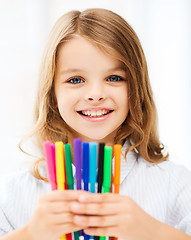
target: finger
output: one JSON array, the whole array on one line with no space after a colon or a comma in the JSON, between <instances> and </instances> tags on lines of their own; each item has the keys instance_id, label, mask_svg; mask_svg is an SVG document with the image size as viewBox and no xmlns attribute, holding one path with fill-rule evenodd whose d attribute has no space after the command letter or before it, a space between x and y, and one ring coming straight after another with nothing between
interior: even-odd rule
<instances>
[{"instance_id":1,"label":"finger","mask_svg":"<svg viewBox=\"0 0 191 240\"><path fill-rule=\"evenodd\" d=\"M63 201L61 202L51 202L51 203L47 205L47 211L48 211L53 214L70 212L70 207L71 203L68 201Z\"/></svg>"},{"instance_id":2,"label":"finger","mask_svg":"<svg viewBox=\"0 0 191 240\"><path fill-rule=\"evenodd\" d=\"M97 227L101 226L102 227L114 227L118 225L118 221L116 219L116 215L110 216L85 216L77 215L73 217L73 222L77 225L91 227Z\"/></svg>"},{"instance_id":3,"label":"finger","mask_svg":"<svg viewBox=\"0 0 191 240\"><path fill-rule=\"evenodd\" d=\"M120 204L112 203L85 203L73 202L70 204L70 208L73 213L89 215L111 215L118 214L123 211L123 209Z\"/></svg>"},{"instance_id":4,"label":"finger","mask_svg":"<svg viewBox=\"0 0 191 240\"><path fill-rule=\"evenodd\" d=\"M73 190L55 190L48 194L44 195L39 199L42 201L66 201L77 200L79 195L81 194L81 191Z\"/></svg>"},{"instance_id":5,"label":"finger","mask_svg":"<svg viewBox=\"0 0 191 240\"><path fill-rule=\"evenodd\" d=\"M93 227L89 228L83 229L85 234L96 236L103 236L118 237L116 234L117 230L117 228L115 227L101 227L95 228L97 227Z\"/></svg>"},{"instance_id":6,"label":"finger","mask_svg":"<svg viewBox=\"0 0 191 240\"><path fill-rule=\"evenodd\" d=\"M78 226L72 223L67 223L69 224L63 224L65 225L61 224L57 225L54 227L54 230L58 232L62 232L62 234L65 234L78 231L82 230L82 227L80 226Z\"/></svg>"},{"instance_id":7,"label":"finger","mask_svg":"<svg viewBox=\"0 0 191 240\"><path fill-rule=\"evenodd\" d=\"M91 202L91 203L108 202L118 202L120 198L120 195L112 193L100 194L101 193L94 194L96 193L91 193L83 191L82 190L78 196L78 201L81 202L86 203Z\"/></svg>"},{"instance_id":8,"label":"finger","mask_svg":"<svg viewBox=\"0 0 191 240\"><path fill-rule=\"evenodd\" d=\"M71 213L70 206L70 201L62 201L46 202L40 201L36 208L36 209L39 213L39 214L43 215L41 214L56 214Z\"/></svg>"},{"instance_id":9,"label":"finger","mask_svg":"<svg viewBox=\"0 0 191 240\"><path fill-rule=\"evenodd\" d=\"M57 225L63 224L74 223L74 219L73 221L74 215L70 213L62 213L60 214L55 214L57 215L53 214L50 214L49 216L52 222Z\"/></svg>"}]
</instances>

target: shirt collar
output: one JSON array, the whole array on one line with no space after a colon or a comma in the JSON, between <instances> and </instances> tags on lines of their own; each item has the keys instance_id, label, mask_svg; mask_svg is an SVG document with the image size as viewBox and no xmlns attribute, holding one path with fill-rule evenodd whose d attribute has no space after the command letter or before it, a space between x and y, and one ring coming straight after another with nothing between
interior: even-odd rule
<instances>
[{"instance_id":1,"label":"shirt collar","mask_svg":"<svg viewBox=\"0 0 191 240\"><path fill-rule=\"evenodd\" d=\"M132 150L127 153L126 158L125 157L125 153L130 146L129 141L127 140L122 147L121 161L120 176L120 184L122 183L126 176L130 173L134 166L138 158L138 154L134 151ZM114 169L114 157L113 159L113 171Z\"/></svg>"}]
</instances>

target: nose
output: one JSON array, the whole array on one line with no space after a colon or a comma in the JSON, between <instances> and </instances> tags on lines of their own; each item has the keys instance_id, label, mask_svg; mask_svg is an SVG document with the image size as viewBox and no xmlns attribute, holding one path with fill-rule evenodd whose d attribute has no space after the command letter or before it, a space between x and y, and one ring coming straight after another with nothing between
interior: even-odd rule
<instances>
[{"instance_id":1,"label":"nose","mask_svg":"<svg viewBox=\"0 0 191 240\"><path fill-rule=\"evenodd\" d=\"M88 100L91 101L99 101L103 99L103 97L97 97L93 96L95 97L88 97Z\"/></svg>"},{"instance_id":2,"label":"nose","mask_svg":"<svg viewBox=\"0 0 191 240\"><path fill-rule=\"evenodd\" d=\"M89 101L93 102L97 102L101 101L105 99L104 87L100 84L92 84L94 85L90 85L88 89L87 88L86 99Z\"/></svg>"}]
</instances>

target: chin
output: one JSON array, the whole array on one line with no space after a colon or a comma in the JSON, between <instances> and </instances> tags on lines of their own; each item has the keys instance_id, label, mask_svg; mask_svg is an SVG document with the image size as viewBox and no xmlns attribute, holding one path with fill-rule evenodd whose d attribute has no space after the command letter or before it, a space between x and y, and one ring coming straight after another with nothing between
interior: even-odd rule
<instances>
[{"instance_id":1,"label":"chin","mask_svg":"<svg viewBox=\"0 0 191 240\"><path fill-rule=\"evenodd\" d=\"M81 132L76 130L77 129L73 129L72 133L73 137L77 138L81 138L83 142L99 142L112 143L116 134L117 130L117 129L111 132L96 131L96 129L93 131L91 131L92 129L89 131L82 131Z\"/></svg>"},{"instance_id":2,"label":"chin","mask_svg":"<svg viewBox=\"0 0 191 240\"><path fill-rule=\"evenodd\" d=\"M106 141L104 139L106 138L102 137L90 136L82 136L82 140L84 141L91 142L99 142L104 141L102 142Z\"/></svg>"},{"instance_id":3,"label":"chin","mask_svg":"<svg viewBox=\"0 0 191 240\"><path fill-rule=\"evenodd\" d=\"M104 133L98 134L97 132L94 134L90 134L92 135L88 134L82 135L82 140L85 139L85 141L89 141L90 143L90 141L99 142L112 143L114 138L114 135L112 134L102 134Z\"/></svg>"}]
</instances>

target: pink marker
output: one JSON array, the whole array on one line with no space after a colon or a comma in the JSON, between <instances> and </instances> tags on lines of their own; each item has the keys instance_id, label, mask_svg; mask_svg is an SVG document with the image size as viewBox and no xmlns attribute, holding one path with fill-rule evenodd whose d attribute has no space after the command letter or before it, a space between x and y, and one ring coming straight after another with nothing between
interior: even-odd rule
<instances>
[{"instance_id":1,"label":"pink marker","mask_svg":"<svg viewBox=\"0 0 191 240\"><path fill-rule=\"evenodd\" d=\"M47 170L49 183L51 184L51 188L52 190L56 190L57 189L56 176L55 158L55 146L53 143L52 145L50 141L47 141L43 142L43 145L44 153L47 165Z\"/></svg>"}]
</instances>

